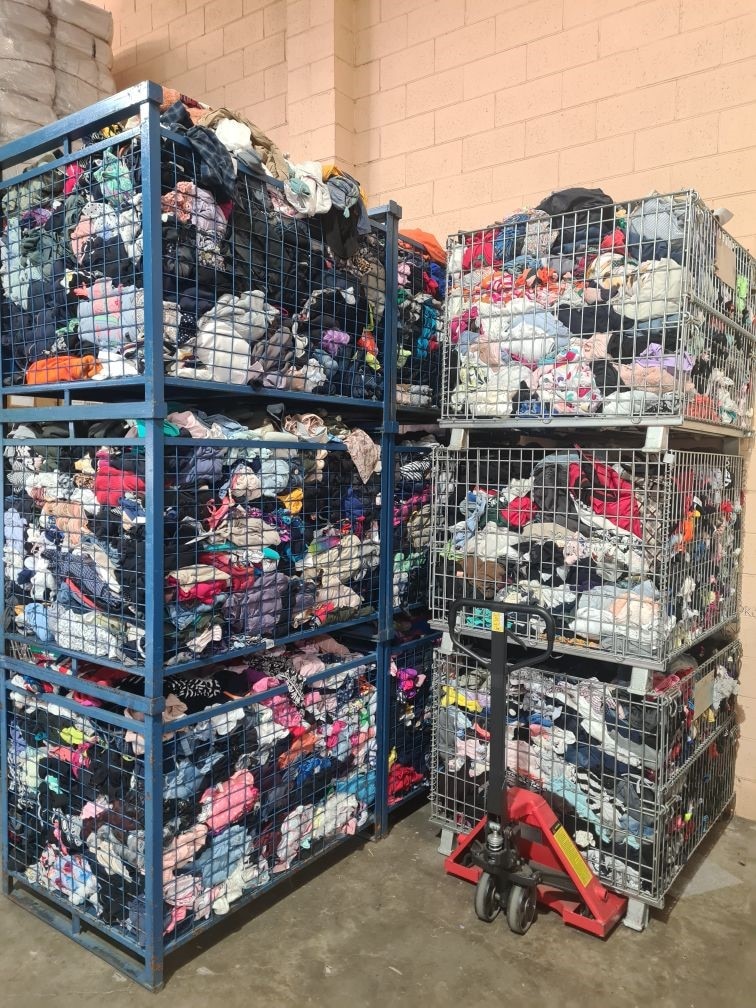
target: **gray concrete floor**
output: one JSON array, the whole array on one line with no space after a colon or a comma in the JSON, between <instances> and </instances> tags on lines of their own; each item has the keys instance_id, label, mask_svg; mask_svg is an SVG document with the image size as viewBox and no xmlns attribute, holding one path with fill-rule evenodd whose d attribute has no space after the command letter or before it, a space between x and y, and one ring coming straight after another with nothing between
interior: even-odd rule
<instances>
[{"instance_id":1,"label":"gray concrete floor","mask_svg":"<svg viewBox=\"0 0 756 1008\"><path fill-rule=\"evenodd\" d=\"M281 895L267 897L263 906L231 916L213 936L191 945L169 962L166 988L157 995L149 994L15 905L0 901L0 1004L5 1008L31 1008L44 1002L63 1008L143 1008L156 1005L186 1008L279 1008L424 1005L429 1008L493 1006L579 1008L702 1008L713 1004L742 1008L756 1004L756 914L756 824L737 819L719 824L674 891L665 911L653 915L649 929L639 934L620 926L605 943L565 927L555 914L542 915L526 937L512 936L501 918L489 926L477 922L472 907L472 887L444 875L426 805L396 824L387 840L350 849Z\"/></svg>"}]
</instances>

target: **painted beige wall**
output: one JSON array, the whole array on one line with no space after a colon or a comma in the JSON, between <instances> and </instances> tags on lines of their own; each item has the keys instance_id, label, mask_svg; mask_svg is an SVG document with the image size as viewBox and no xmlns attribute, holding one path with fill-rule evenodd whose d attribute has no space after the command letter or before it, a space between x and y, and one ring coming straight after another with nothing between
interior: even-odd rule
<instances>
[{"instance_id":1,"label":"painted beige wall","mask_svg":"<svg viewBox=\"0 0 756 1008\"><path fill-rule=\"evenodd\" d=\"M296 159L335 157L358 175L374 203L390 197L402 204L406 222L425 227L442 239L450 230L487 224L524 204L533 204L556 187L598 184L617 199L694 186L712 206L725 205L736 214L728 228L756 253L756 0L417 0L99 0L114 14L114 72L120 87L150 77L211 103L242 110ZM738 768L738 813L756 819L756 531L747 535L742 628L745 656L741 698L742 732ZM750 466L748 513L756 516L756 475Z\"/></svg>"}]
</instances>

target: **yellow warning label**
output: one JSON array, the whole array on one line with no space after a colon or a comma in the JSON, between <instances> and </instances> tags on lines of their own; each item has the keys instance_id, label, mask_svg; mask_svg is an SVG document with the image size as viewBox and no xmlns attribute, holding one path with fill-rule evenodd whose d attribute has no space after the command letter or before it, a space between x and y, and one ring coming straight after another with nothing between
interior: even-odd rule
<instances>
[{"instance_id":1,"label":"yellow warning label","mask_svg":"<svg viewBox=\"0 0 756 1008\"><path fill-rule=\"evenodd\" d=\"M581 885L587 886L593 878L592 874L574 843L561 825L552 830L554 839L562 852L567 862L571 866Z\"/></svg>"},{"instance_id":2,"label":"yellow warning label","mask_svg":"<svg viewBox=\"0 0 756 1008\"><path fill-rule=\"evenodd\" d=\"M491 628L493 632L503 632L505 629L505 625L504 614L500 612L493 612L491 615Z\"/></svg>"}]
</instances>

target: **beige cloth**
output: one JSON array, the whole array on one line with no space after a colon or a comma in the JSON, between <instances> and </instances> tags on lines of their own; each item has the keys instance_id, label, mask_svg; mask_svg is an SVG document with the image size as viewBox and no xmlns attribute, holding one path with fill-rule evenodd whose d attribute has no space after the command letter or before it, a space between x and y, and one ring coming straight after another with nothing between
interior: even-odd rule
<instances>
[{"instance_id":1,"label":"beige cloth","mask_svg":"<svg viewBox=\"0 0 756 1008\"><path fill-rule=\"evenodd\" d=\"M289 168L286 159L278 146L261 130L240 113L233 112L225 108L209 111L197 120L196 124L208 128L212 129L223 119L231 119L244 124L250 130L251 144L272 176L284 182L289 180Z\"/></svg>"}]
</instances>

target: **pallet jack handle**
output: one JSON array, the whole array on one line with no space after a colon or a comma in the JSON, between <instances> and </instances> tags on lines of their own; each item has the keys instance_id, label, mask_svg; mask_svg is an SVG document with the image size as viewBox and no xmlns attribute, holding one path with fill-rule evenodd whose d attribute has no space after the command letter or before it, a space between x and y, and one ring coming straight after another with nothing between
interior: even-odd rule
<instances>
[{"instance_id":1,"label":"pallet jack handle","mask_svg":"<svg viewBox=\"0 0 756 1008\"><path fill-rule=\"evenodd\" d=\"M449 611L449 631L453 644L462 652L490 669L490 760L486 807L490 820L499 820L502 810L506 805L506 731L508 682L510 673L521 668L538 666L546 662L552 655L555 638L555 623L551 613L540 607L526 604L501 602L485 602L482 606L479 600L461 599L453 602ZM541 618L545 622L547 639L546 650L536 656L527 658L509 666L507 659L508 636L521 646L527 647L526 643L507 629L505 617L510 614ZM484 608L505 618L498 620L492 619L491 658L486 661L461 642L457 626L459 610L470 607Z\"/></svg>"},{"instance_id":2,"label":"pallet jack handle","mask_svg":"<svg viewBox=\"0 0 756 1008\"><path fill-rule=\"evenodd\" d=\"M449 610L448 623L451 640L457 649L483 666L490 667L493 662L493 652L491 659L485 659L462 643L457 626L458 613L465 608L482 608L494 613L533 616L541 619L545 622L547 640L545 652L534 657L523 659L505 670L511 673L521 668L538 666L549 660L553 653L556 631L555 623L552 614L541 607L520 603L494 602L482 602L477 599L461 599L452 602ZM494 634L503 633L506 638L523 647L527 647L527 643L510 631L502 620L501 630L492 626Z\"/></svg>"}]
</instances>

